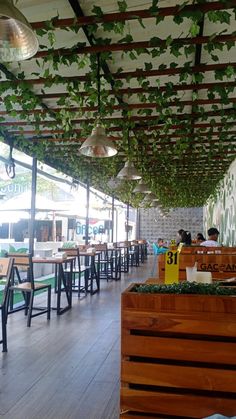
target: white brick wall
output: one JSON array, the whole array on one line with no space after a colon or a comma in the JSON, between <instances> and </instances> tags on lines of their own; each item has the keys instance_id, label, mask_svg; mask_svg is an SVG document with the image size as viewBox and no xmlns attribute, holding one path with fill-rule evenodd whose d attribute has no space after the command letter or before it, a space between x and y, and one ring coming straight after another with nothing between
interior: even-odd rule
<instances>
[{"instance_id":1,"label":"white brick wall","mask_svg":"<svg viewBox=\"0 0 236 419\"><path fill-rule=\"evenodd\" d=\"M159 237L167 240L176 239L177 231L182 228L191 232L192 238L195 238L196 234L203 231L203 208L177 208L170 211L169 215L164 218L160 216L158 211L156 208L144 209L140 209L140 237L148 240L152 242L156 241Z\"/></svg>"}]
</instances>

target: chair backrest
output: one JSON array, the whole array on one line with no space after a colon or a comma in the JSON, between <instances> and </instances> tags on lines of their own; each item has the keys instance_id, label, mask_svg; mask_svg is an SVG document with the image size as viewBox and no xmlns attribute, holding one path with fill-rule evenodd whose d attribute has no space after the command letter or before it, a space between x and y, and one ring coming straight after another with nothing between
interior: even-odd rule
<instances>
[{"instance_id":1,"label":"chair backrest","mask_svg":"<svg viewBox=\"0 0 236 419\"><path fill-rule=\"evenodd\" d=\"M81 244L76 247L82 252L85 252L89 246L90 247L92 246L86 245Z\"/></svg>"},{"instance_id":2,"label":"chair backrest","mask_svg":"<svg viewBox=\"0 0 236 419\"><path fill-rule=\"evenodd\" d=\"M59 248L58 251L63 251L68 257L72 256L77 258L76 259L74 262L74 266L78 265L79 268L80 266L80 260L79 247L75 247L77 248ZM77 259L77 263L76 265L76 261ZM66 263L66 260L65 261Z\"/></svg>"},{"instance_id":3,"label":"chair backrest","mask_svg":"<svg viewBox=\"0 0 236 419\"><path fill-rule=\"evenodd\" d=\"M10 253L8 253L8 257L14 258L13 259L13 268L18 278L18 280L22 280L20 276L19 271L26 271L27 273L27 282L31 282L31 286L34 290L34 281L33 268L32 255L30 254Z\"/></svg>"},{"instance_id":4,"label":"chair backrest","mask_svg":"<svg viewBox=\"0 0 236 419\"><path fill-rule=\"evenodd\" d=\"M98 251L106 251L107 249L107 244L105 243L103 244L95 244L94 246L97 252Z\"/></svg>"},{"instance_id":5,"label":"chair backrest","mask_svg":"<svg viewBox=\"0 0 236 419\"><path fill-rule=\"evenodd\" d=\"M2 300L1 305L2 306L6 304L7 297L7 293L10 285L11 277L12 279L13 263L13 258L9 257L10 258L0 258L0 278L6 280L5 286L3 292L3 296Z\"/></svg>"},{"instance_id":6,"label":"chair backrest","mask_svg":"<svg viewBox=\"0 0 236 419\"><path fill-rule=\"evenodd\" d=\"M79 250L80 249L74 248L59 248L58 250L59 252L64 251L62 252L66 253L67 256L77 256L77 254Z\"/></svg>"}]
</instances>

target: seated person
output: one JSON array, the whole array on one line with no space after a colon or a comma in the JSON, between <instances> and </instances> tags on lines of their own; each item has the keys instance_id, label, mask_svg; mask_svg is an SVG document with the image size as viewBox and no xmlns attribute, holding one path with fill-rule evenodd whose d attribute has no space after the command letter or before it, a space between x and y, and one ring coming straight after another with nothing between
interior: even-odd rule
<instances>
[{"instance_id":1,"label":"seated person","mask_svg":"<svg viewBox=\"0 0 236 419\"><path fill-rule=\"evenodd\" d=\"M157 242L157 246L160 248L168 248L166 241L165 243L164 240L162 238L158 238Z\"/></svg>"},{"instance_id":2,"label":"seated person","mask_svg":"<svg viewBox=\"0 0 236 419\"><path fill-rule=\"evenodd\" d=\"M203 235L202 233L198 233L196 239L196 244L200 244L205 241L206 241L206 240Z\"/></svg>"},{"instance_id":3,"label":"seated person","mask_svg":"<svg viewBox=\"0 0 236 419\"><path fill-rule=\"evenodd\" d=\"M218 242L218 237L220 233L219 232L217 229L218 228L211 227L213 228L208 229L208 240L206 240L200 243L201 246L212 247L218 247L222 245Z\"/></svg>"},{"instance_id":4,"label":"seated person","mask_svg":"<svg viewBox=\"0 0 236 419\"><path fill-rule=\"evenodd\" d=\"M181 243L182 235L184 232L184 231L185 230L182 229L178 230L176 242L177 246L178 245Z\"/></svg>"},{"instance_id":5,"label":"seated person","mask_svg":"<svg viewBox=\"0 0 236 419\"><path fill-rule=\"evenodd\" d=\"M180 243L181 243L185 246L190 246L192 244L191 233L188 231L183 230L181 234L181 236Z\"/></svg>"}]
</instances>

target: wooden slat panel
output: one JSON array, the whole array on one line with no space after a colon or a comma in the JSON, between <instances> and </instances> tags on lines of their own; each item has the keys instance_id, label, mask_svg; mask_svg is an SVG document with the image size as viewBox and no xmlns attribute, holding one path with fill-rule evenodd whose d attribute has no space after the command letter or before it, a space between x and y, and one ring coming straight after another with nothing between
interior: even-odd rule
<instances>
[{"instance_id":1,"label":"wooden slat panel","mask_svg":"<svg viewBox=\"0 0 236 419\"><path fill-rule=\"evenodd\" d=\"M183 316L172 313L150 313L142 311L133 311L125 310L123 314L122 328L127 329L135 329L139 330L164 332L185 333L197 334L211 336L211 335L218 336L236 337L236 326L235 315L224 315L222 320L220 315L209 314L205 317L203 312L202 315L195 315L188 314ZM211 321L215 318L215 322Z\"/></svg>"},{"instance_id":2,"label":"wooden slat panel","mask_svg":"<svg viewBox=\"0 0 236 419\"><path fill-rule=\"evenodd\" d=\"M121 390L121 409L134 410L135 405L135 411L139 412L165 414L180 416L189 416L195 418L202 418L218 412L227 416L235 416L236 408L236 400L232 399L208 397L204 396L199 396L188 394L183 394L161 393L136 390L122 387Z\"/></svg>"},{"instance_id":3,"label":"wooden slat panel","mask_svg":"<svg viewBox=\"0 0 236 419\"><path fill-rule=\"evenodd\" d=\"M236 296L191 295L171 294L145 294L133 292L125 292L122 296L122 309L133 309L139 311L167 313L167 312L190 313L197 313L203 317L206 317L207 313L216 313L214 314L222 313L222 317L228 313L231 313L235 318L236 310Z\"/></svg>"},{"instance_id":4,"label":"wooden slat panel","mask_svg":"<svg viewBox=\"0 0 236 419\"><path fill-rule=\"evenodd\" d=\"M189 361L209 362L236 365L236 343L217 342L217 352L216 349L216 342L171 338L128 335L122 338L122 356L133 356L148 357Z\"/></svg>"},{"instance_id":5,"label":"wooden slat panel","mask_svg":"<svg viewBox=\"0 0 236 419\"><path fill-rule=\"evenodd\" d=\"M205 253L202 254L196 253L196 249L194 247L184 251L180 253L179 270L179 280L186 280L186 266L193 266L195 262L198 262L198 271L211 271L213 278L218 279L224 279L236 276L236 255L235 248L226 248L228 249L220 248L208 248L206 252L214 252L213 254L209 254ZM165 273L165 255L160 255L158 258L158 271L160 279L164 279ZM215 254L215 251L221 251L221 254Z\"/></svg>"},{"instance_id":6,"label":"wooden slat panel","mask_svg":"<svg viewBox=\"0 0 236 419\"><path fill-rule=\"evenodd\" d=\"M121 368L121 381L128 383L168 387L185 388L200 390L231 392L236 393L236 371L219 369L197 367L170 365L166 365L140 362L122 361Z\"/></svg>"}]
</instances>

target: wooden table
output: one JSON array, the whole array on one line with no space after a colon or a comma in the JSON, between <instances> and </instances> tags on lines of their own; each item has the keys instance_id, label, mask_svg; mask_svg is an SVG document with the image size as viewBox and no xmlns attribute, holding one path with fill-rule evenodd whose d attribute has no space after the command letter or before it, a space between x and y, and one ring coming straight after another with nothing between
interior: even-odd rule
<instances>
[{"instance_id":1,"label":"wooden table","mask_svg":"<svg viewBox=\"0 0 236 419\"><path fill-rule=\"evenodd\" d=\"M60 315L72 308L72 279L73 265L75 261L75 257L60 258L52 257L43 258L39 257L32 257L33 264L41 263L46 264L54 264L56 269L55 273L57 282L57 303L56 308L51 308L56 310L58 315ZM65 307L61 307L61 291L65 291L67 301L67 305ZM66 276L65 274L64 267L65 263L69 266L69 274L68 271Z\"/></svg>"}]
</instances>

